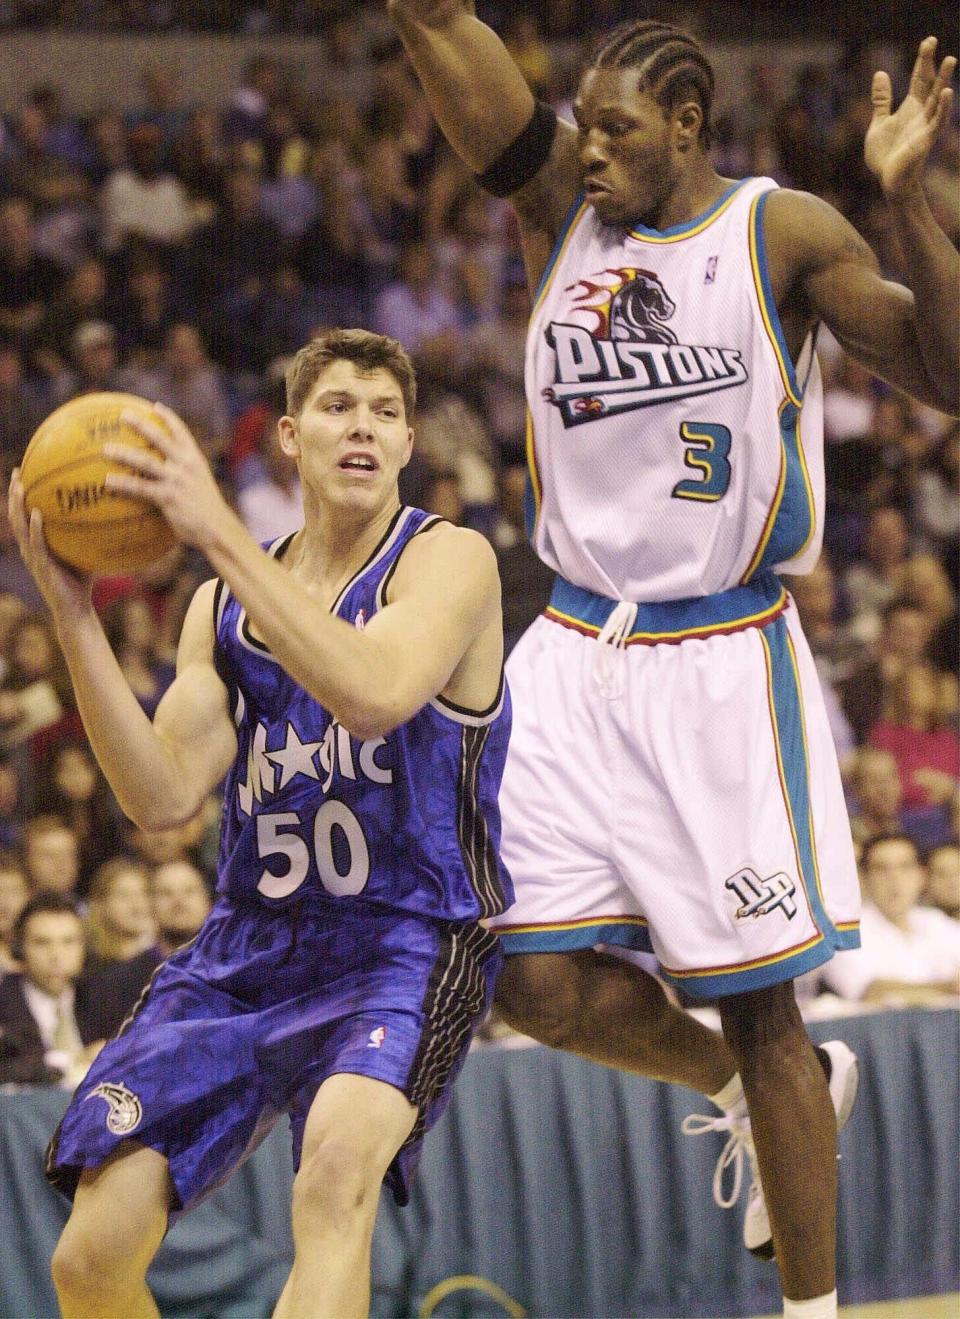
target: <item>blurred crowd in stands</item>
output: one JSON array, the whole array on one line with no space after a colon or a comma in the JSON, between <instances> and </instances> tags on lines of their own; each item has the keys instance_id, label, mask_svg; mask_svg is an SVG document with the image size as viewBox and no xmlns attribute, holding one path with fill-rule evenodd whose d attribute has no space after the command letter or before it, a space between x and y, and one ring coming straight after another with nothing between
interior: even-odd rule
<instances>
[{"instance_id":1,"label":"blurred crowd in stands","mask_svg":"<svg viewBox=\"0 0 960 1319\"><path fill-rule=\"evenodd\" d=\"M128 70L142 90L134 111L72 112L69 83L45 72L0 121L0 467L4 483L41 418L81 391L122 389L167 403L189 423L252 534L265 541L300 523L298 475L275 441L287 359L312 333L331 324L360 325L398 337L416 358L420 383L416 456L404 475L403 498L485 532L501 558L508 646L544 605L551 580L524 540L524 340L529 301L510 207L483 194L444 146L402 53L384 32L382 6L339 13L320 3L186 6L167 0L120 6L102 0L0 0L0 23L106 23L121 9L127 27L178 26L186 13L263 13L266 26L293 27L322 12L331 79L306 85L272 56L253 57L224 104L195 104L162 62ZM960 431L956 422L887 390L821 333L819 347L826 385L828 511L823 558L810 576L790 582L821 672L843 768L870 913L907 969L849 976L833 988L856 997L899 997L891 982L928 982L934 993L957 992L960 969L958 602ZM194 932L206 910L214 871L219 802L182 830L146 836L125 822L86 744L57 642L2 515L0 529L0 1081L74 1079L78 1065L124 1019L160 957ZM893 279L902 265L881 199L861 161L871 70L852 47L832 69L809 65L790 80L774 62L746 66L738 98L717 122L716 163L729 176L757 173L826 196L856 223ZM179 624L206 565L181 548L135 579L101 579L95 594L126 677L150 714L172 678ZM568 105L587 19L604 27L619 7L555 5L548 23L510 6L502 30L532 86L562 110ZM960 133L950 124L927 177L930 201L953 242L960 240ZM70 1000L69 1048L62 1047L55 1004Z\"/></svg>"}]
</instances>

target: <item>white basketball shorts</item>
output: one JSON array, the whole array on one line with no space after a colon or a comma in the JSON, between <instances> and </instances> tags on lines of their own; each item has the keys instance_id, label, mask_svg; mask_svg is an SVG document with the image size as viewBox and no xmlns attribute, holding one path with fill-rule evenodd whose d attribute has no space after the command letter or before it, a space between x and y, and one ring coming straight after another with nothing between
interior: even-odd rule
<instances>
[{"instance_id":1,"label":"white basketball shorts","mask_svg":"<svg viewBox=\"0 0 960 1319\"><path fill-rule=\"evenodd\" d=\"M695 996L714 997L791 980L859 942L859 886L839 771L814 664L789 595L771 573L748 585L699 600L635 606L609 601L559 580L549 607L518 642L506 666L513 699L513 730L500 798L503 824L502 854L516 885L516 904L493 921L508 953L573 951L604 943L653 951L666 977Z\"/></svg>"}]
</instances>

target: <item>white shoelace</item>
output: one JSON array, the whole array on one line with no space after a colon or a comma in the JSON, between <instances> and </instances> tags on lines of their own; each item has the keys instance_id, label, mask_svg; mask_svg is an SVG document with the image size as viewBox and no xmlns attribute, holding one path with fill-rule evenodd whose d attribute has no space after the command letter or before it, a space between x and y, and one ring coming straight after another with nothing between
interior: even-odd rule
<instances>
[{"instance_id":1,"label":"white shoelace","mask_svg":"<svg viewBox=\"0 0 960 1319\"><path fill-rule=\"evenodd\" d=\"M728 1132L729 1136L716 1164L713 1177L713 1198L719 1208L731 1208L739 1198L743 1182L744 1161L746 1157L750 1165L751 1185L759 1180L749 1119L746 1115L734 1116L729 1114L711 1115L691 1114L684 1118L681 1127L683 1134L697 1135L709 1132ZM733 1171L733 1182L729 1194L724 1193L723 1184L726 1171L732 1166Z\"/></svg>"},{"instance_id":2,"label":"white shoelace","mask_svg":"<svg viewBox=\"0 0 960 1319\"><path fill-rule=\"evenodd\" d=\"M611 612L597 638L598 646L595 675L601 694L608 699L614 699L621 694L623 686L621 667L614 652L625 652L627 638L636 620L639 606L635 603L620 600Z\"/></svg>"}]
</instances>

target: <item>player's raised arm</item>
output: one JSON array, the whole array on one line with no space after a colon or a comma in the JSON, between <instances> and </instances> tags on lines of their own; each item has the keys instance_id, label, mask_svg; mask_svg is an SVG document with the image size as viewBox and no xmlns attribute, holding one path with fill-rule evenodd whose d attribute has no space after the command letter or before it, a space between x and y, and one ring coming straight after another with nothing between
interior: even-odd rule
<instances>
[{"instance_id":1,"label":"player's raised arm","mask_svg":"<svg viewBox=\"0 0 960 1319\"><path fill-rule=\"evenodd\" d=\"M418 75L438 123L454 150L483 184L498 195L523 199L518 208L525 231L557 230L579 187L575 131L570 124L556 122L549 108L538 104L500 37L477 18L472 0L388 0L388 9Z\"/></svg>"},{"instance_id":2,"label":"player's raised arm","mask_svg":"<svg viewBox=\"0 0 960 1319\"><path fill-rule=\"evenodd\" d=\"M922 171L953 94L947 85L957 65L952 57L935 66L936 41L930 37L921 44L909 94L894 115L890 113L890 83L887 74L877 73L873 88L874 117L866 138L866 160L881 183L900 242L909 287L883 278L874 254L848 221L826 203L810 195L786 192L772 194L767 209L767 232L773 251L788 253L796 276L795 291L812 317L822 319L851 354L879 376L921 400L950 413L960 413L960 307L955 293L960 282L960 254L935 220L923 192Z\"/></svg>"}]
</instances>

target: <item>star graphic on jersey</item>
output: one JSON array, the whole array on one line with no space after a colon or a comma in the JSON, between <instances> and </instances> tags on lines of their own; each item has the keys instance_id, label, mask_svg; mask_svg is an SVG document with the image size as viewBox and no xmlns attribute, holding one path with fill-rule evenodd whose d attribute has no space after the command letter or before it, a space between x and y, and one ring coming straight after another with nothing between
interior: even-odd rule
<instances>
[{"instance_id":1,"label":"star graphic on jersey","mask_svg":"<svg viewBox=\"0 0 960 1319\"><path fill-rule=\"evenodd\" d=\"M267 757L281 767L281 778L277 790L282 790L298 773L319 781L319 772L313 760L314 755L320 746L321 742L310 742L302 743L294 727L288 722L287 726L286 745L284 749L266 752Z\"/></svg>"}]
</instances>

